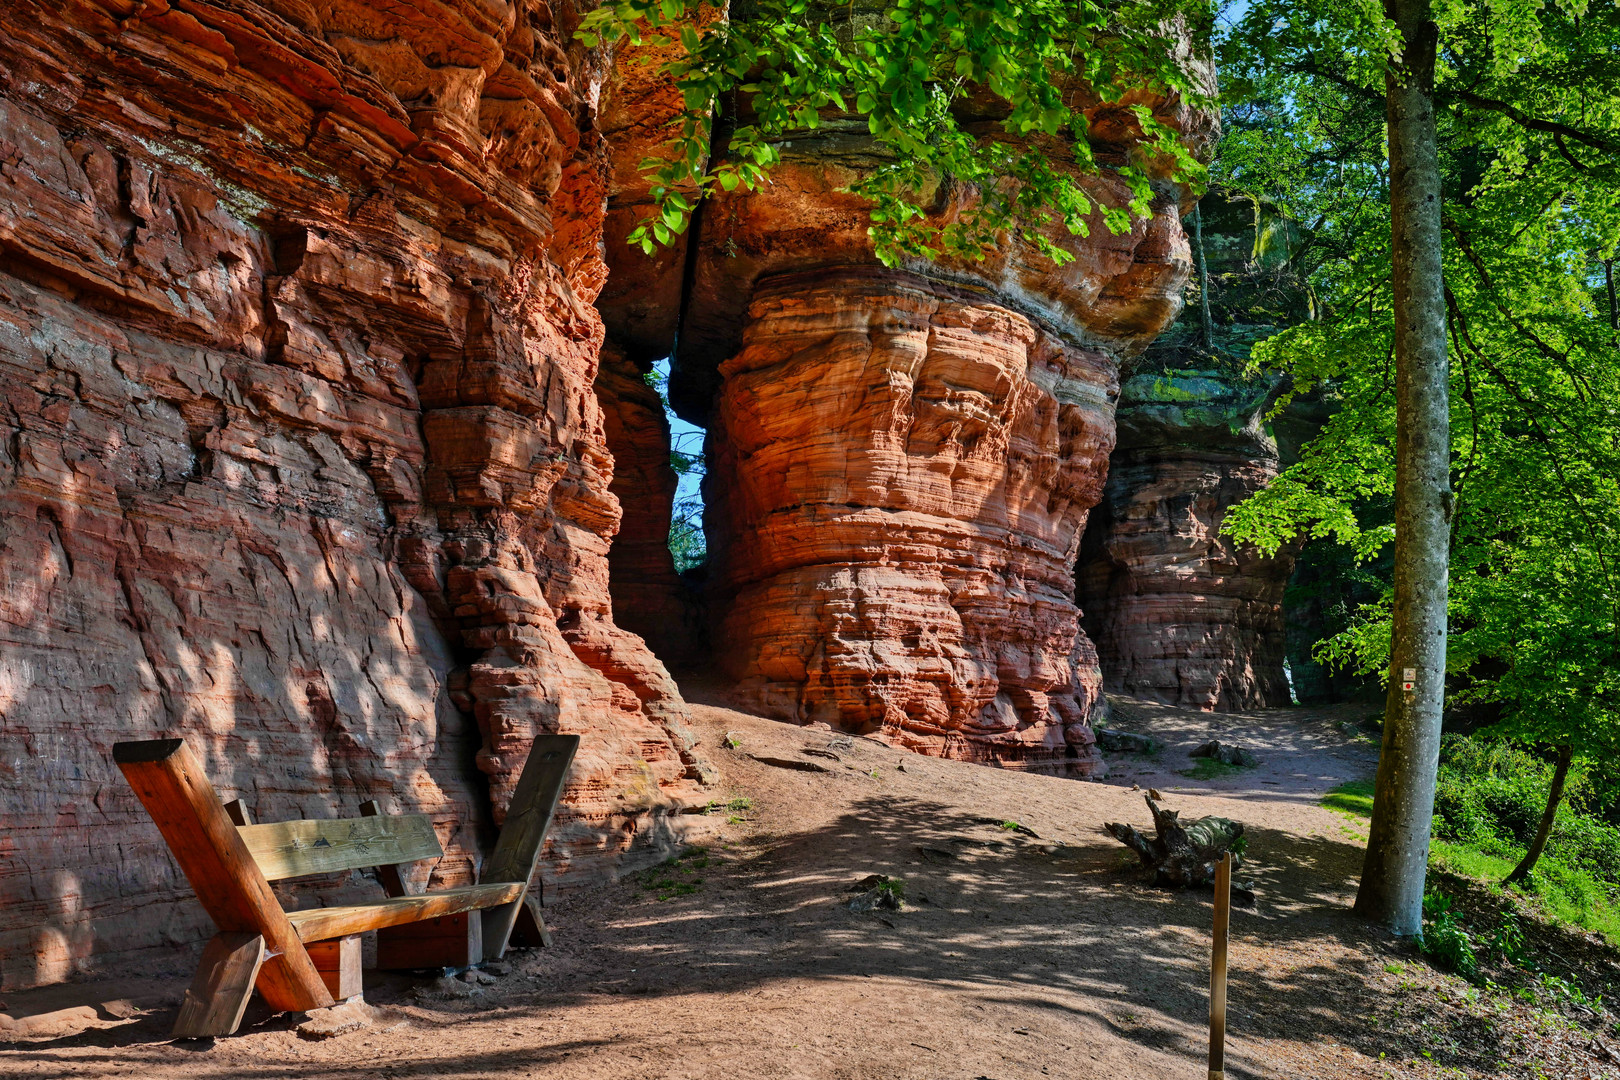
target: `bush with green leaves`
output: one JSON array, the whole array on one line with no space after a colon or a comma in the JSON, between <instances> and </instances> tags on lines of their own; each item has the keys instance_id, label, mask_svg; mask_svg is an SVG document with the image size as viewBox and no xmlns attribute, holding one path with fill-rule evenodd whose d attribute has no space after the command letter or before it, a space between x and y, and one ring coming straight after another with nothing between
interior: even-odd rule
<instances>
[{"instance_id":1,"label":"bush with green leaves","mask_svg":"<svg viewBox=\"0 0 1620 1080\"><path fill-rule=\"evenodd\" d=\"M1507 845L1525 845L1534 835L1544 809L1551 767L1509 741L1484 737L1449 736L1444 740L1435 801L1435 834L1447 840L1476 845L1495 854L1504 854Z\"/></svg>"},{"instance_id":2,"label":"bush with green leaves","mask_svg":"<svg viewBox=\"0 0 1620 1080\"><path fill-rule=\"evenodd\" d=\"M1566 813L1559 816L1547 848L1547 856L1567 866L1586 872L1601 881L1620 888L1620 829L1582 814Z\"/></svg>"},{"instance_id":3,"label":"bush with green leaves","mask_svg":"<svg viewBox=\"0 0 1620 1080\"><path fill-rule=\"evenodd\" d=\"M1472 980L1478 974L1478 961L1472 937L1462 925L1453 911L1451 900L1437 891L1431 890L1425 894L1423 905L1424 927L1420 945L1422 952L1439 966Z\"/></svg>"},{"instance_id":4,"label":"bush with green leaves","mask_svg":"<svg viewBox=\"0 0 1620 1080\"><path fill-rule=\"evenodd\" d=\"M1534 835L1545 807L1546 792L1552 769L1547 762L1509 741L1481 735L1472 737L1448 736L1444 742L1435 798L1434 835L1440 839L1469 846L1487 854L1516 860ZM1583 770L1573 771L1565 800L1560 807L1537 875L1543 880L1556 880L1579 897L1600 888L1620 893L1620 829L1587 811L1595 801L1593 786Z\"/></svg>"}]
</instances>

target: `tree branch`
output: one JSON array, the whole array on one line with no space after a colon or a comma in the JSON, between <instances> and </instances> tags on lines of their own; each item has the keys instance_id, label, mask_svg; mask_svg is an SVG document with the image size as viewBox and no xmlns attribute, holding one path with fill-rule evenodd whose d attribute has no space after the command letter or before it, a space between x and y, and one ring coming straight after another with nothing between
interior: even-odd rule
<instances>
[{"instance_id":1,"label":"tree branch","mask_svg":"<svg viewBox=\"0 0 1620 1080\"><path fill-rule=\"evenodd\" d=\"M1609 154L1620 155L1620 144L1608 138L1567 125L1532 116L1508 103L1485 97L1467 90L1437 90L1436 97L1442 100L1453 99L1482 110L1500 113L1526 129L1540 131L1576 141ZM1580 169L1587 167L1575 162Z\"/></svg>"},{"instance_id":2,"label":"tree branch","mask_svg":"<svg viewBox=\"0 0 1620 1080\"><path fill-rule=\"evenodd\" d=\"M1457 101L1480 110L1500 113L1522 127L1554 135L1556 140L1569 139L1609 154L1620 155L1620 143L1609 137L1557 122L1533 116L1509 103L1486 97L1469 90L1436 88L1435 95L1438 102ZM1318 78L1337 86L1354 97L1370 103L1382 103L1385 95L1356 83L1340 71L1319 65L1314 60L1308 59L1285 66L1289 72ZM1558 148L1565 158L1583 171L1589 167L1575 159L1559 141Z\"/></svg>"}]
</instances>

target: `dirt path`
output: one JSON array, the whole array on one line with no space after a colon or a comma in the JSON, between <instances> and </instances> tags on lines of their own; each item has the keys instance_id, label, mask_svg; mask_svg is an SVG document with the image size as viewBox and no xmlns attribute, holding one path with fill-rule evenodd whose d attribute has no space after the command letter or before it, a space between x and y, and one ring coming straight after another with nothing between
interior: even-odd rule
<instances>
[{"instance_id":1,"label":"dirt path","mask_svg":"<svg viewBox=\"0 0 1620 1080\"><path fill-rule=\"evenodd\" d=\"M1165 741L1165 750L1155 755L1109 754L1109 784L1132 784L1191 794L1212 794L1229 799L1317 806L1324 793L1349 780L1369 779L1377 767L1377 744L1354 727L1373 709L1366 705L1279 709L1224 714L1202 713L1149 702L1116 697L1111 700L1111 728L1146 733ZM1194 780L1182 774L1191 767L1190 750L1213 739L1255 751L1261 759L1259 766L1206 780Z\"/></svg>"},{"instance_id":2,"label":"dirt path","mask_svg":"<svg viewBox=\"0 0 1620 1080\"><path fill-rule=\"evenodd\" d=\"M72 987L9 997L12 1014L125 993L125 1004L67 1025L59 1036L0 1050L0 1075L24 1077L477 1077L888 1080L1011 1080L1040 1077L1203 1080L1209 898L1156 891L1127 868L1134 860L1098 827L1103 820L1147 821L1138 785L1159 787L1188 818L1214 812L1247 822L1259 905L1235 916L1228 1076L1274 1079L1453 1075L1404 1044L1401 1025L1384 1019L1411 981L1383 944L1345 913L1361 854L1361 829L1316 804L1322 791L1371 771L1374 750L1343 735L1337 714L1292 710L1219 718L1123 702L1114 725L1153 732L1170 743L1155 759L1116 758L1109 783L1083 783L916 757L873 742L774 723L729 710L716 686L690 685L696 725L723 775L715 813L681 819L698 851L670 865L564 895L549 911L557 946L520 954L488 987L368 974L367 1000L386 1007L385 1024L323 1042L300 1040L286 1019L251 1015L243 1034L197 1049L164 1041L178 982ZM1260 768L1203 784L1182 776L1187 750L1212 732L1258 751ZM850 884L874 872L904 879L907 910L856 915L845 906ZM762 763L755 756L803 762L828 771L804 772ZM720 748L728 731L741 747Z\"/></svg>"}]
</instances>

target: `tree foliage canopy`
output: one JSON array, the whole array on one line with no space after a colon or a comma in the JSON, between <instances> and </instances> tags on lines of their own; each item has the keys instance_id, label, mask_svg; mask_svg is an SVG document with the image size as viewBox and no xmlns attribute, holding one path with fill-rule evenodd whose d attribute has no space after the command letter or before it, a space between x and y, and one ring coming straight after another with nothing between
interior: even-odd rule
<instances>
[{"instance_id":1,"label":"tree foliage canopy","mask_svg":"<svg viewBox=\"0 0 1620 1080\"><path fill-rule=\"evenodd\" d=\"M756 189L780 158L780 143L828 124L866 131L889 155L850 189L871 202L871 232L879 257L891 265L907 256L979 258L1006 234L1017 234L1059 263L1072 257L1041 230L1053 224L1085 237L1095 205L1077 180L1095 169L1084 103L1089 93L1111 102L1144 87L1207 105L1206 93L1170 44L1179 28L1207 37L1211 14L1206 0L867 0L849 5L788 0L733 4L729 20L704 20L702 0L620 0L589 12L579 33L586 43L679 45L679 56L663 65L684 97L685 115L664 156L642 163L653 180L654 211L629 237L649 252L685 230L698 200L714 190ZM1176 177L1197 183L1204 172L1176 133L1140 104L1130 107L1145 134L1143 152L1169 156ZM1128 207L1100 207L1109 229L1127 232L1131 215L1148 216L1151 190L1145 169L1129 163L1118 170L1133 192ZM967 211L949 222L932 221L924 210L944 182L968 187L976 194ZM726 137L723 153L710 157L714 117L733 107L739 124ZM1001 117L991 133L973 121L987 112Z\"/></svg>"},{"instance_id":2,"label":"tree foliage canopy","mask_svg":"<svg viewBox=\"0 0 1620 1080\"><path fill-rule=\"evenodd\" d=\"M1449 1L1435 4L1441 35L1438 99L1444 194L1446 300L1452 377L1453 488L1449 667L1454 700L1498 705L1507 731L1595 750L1620 738L1620 364L1613 273L1620 223L1620 9L1613 4ZM1301 532L1334 536L1368 559L1393 538L1382 508L1393 493L1394 414L1387 162L1383 140L1383 36L1374 19L1322 1L1268 0L1253 5L1220 45L1229 126L1216 167L1218 181L1275 205L1304 227L1296 257L1320 301L1321 319L1289 329L1256 348L1255 361L1293 374L1296 393L1325 387L1341 406L1300 463L1226 519L1232 534L1272 549ZM1388 597L1322 649L1329 658L1381 673L1389 659Z\"/></svg>"}]
</instances>

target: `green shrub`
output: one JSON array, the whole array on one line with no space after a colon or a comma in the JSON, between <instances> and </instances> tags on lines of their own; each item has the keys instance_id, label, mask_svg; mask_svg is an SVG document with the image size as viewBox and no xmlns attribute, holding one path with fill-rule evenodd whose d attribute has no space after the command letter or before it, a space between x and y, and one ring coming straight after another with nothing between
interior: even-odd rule
<instances>
[{"instance_id":1,"label":"green shrub","mask_svg":"<svg viewBox=\"0 0 1620 1080\"><path fill-rule=\"evenodd\" d=\"M1548 781L1521 776L1488 775L1477 782L1477 789L1497 837L1527 844L1533 839L1543 813L1548 790Z\"/></svg>"},{"instance_id":2,"label":"green shrub","mask_svg":"<svg viewBox=\"0 0 1620 1080\"><path fill-rule=\"evenodd\" d=\"M1523 966L1529 962L1529 958L1523 926L1516 912L1508 911L1498 928L1486 942L1486 948L1514 965Z\"/></svg>"},{"instance_id":3,"label":"green shrub","mask_svg":"<svg viewBox=\"0 0 1620 1080\"><path fill-rule=\"evenodd\" d=\"M1465 930L1452 911L1450 899L1435 891L1428 891L1424 898L1424 928L1420 944L1421 951L1439 966L1472 980L1477 975L1478 963L1471 935Z\"/></svg>"},{"instance_id":4,"label":"green shrub","mask_svg":"<svg viewBox=\"0 0 1620 1080\"><path fill-rule=\"evenodd\" d=\"M1620 886L1620 828L1564 809L1559 815L1544 855L1590 874L1597 879Z\"/></svg>"},{"instance_id":5,"label":"green shrub","mask_svg":"<svg viewBox=\"0 0 1620 1080\"><path fill-rule=\"evenodd\" d=\"M1494 836L1494 827L1479 790L1463 775L1448 767L1443 767L1437 779L1434 832L1441 837L1458 843L1479 844Z\"/></svg>"},{"instance_id":6,"label":"green shrub","mask_svg":"<svg viewBox=\"0 0 1620 1080\"><path fill-rule=\"evenodd\" d=\"M1553 769L1537 757L1505 741L1450 736L1443 742L1441 767L1438 774L1435 805L1436 835L1449 840L1502 850L1502 844L1528 844L1536 832L1544 807Z\"/></svg>"}]
</instances>

